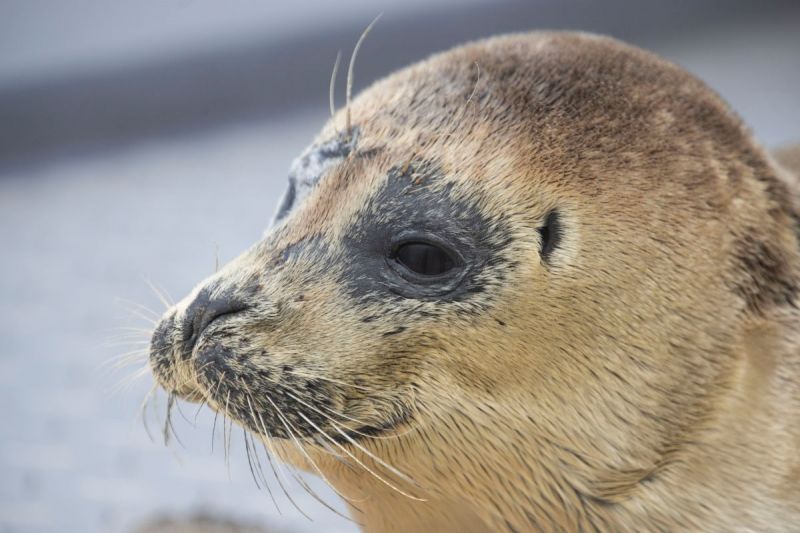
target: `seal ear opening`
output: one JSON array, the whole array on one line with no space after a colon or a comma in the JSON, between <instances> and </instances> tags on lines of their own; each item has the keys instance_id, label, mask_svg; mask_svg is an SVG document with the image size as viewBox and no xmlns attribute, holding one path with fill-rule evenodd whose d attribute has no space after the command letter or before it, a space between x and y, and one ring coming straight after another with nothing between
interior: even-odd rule
<instances>
[{"instance_id":1,"label":"seal ear opening","mask_svg":"<svg viewBox=\"0 0 800 533\"><path fill-rule=\"evenodd\" d=\"M560 243L563 231L560 216L557 210L552 210L546 216L543 225L538 229L541 240L540 255L543 261L548 262L553 251L557 248Z\"/></svg>"}]
</instances>

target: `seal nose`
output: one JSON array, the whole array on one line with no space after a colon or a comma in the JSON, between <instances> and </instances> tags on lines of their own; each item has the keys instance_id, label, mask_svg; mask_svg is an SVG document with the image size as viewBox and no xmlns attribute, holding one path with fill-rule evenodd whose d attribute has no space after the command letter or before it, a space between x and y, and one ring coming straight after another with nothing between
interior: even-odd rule
<instances>
[{"instance_id":1,"label":"seal nose","mask_svg":"<svg viewBox=\"0 0 800 533\"><path fill-rule=\"evenodd\" d=\"M231 290L220 290L215 287L205 287L199 291L196 297L189 305L186 310L182 326L183 334L183 354L185 358L191 354L202 332L214 321L224 316L234 314L247 309L246 303Z\"/></svg>"},{"instance_id":2,"label":"seal nose","mask_svg":"<svg viewBox=\"0 0 800 533\"><path fill-rule=\"evenodd\" d=\"M158 323L152 335L150 343L150 362L153 369L157 371L166 369L170 364L170 355L172 351L172 333L174 329L175 319L175 312L171 312Z\"/></svg>"}]
</instances>

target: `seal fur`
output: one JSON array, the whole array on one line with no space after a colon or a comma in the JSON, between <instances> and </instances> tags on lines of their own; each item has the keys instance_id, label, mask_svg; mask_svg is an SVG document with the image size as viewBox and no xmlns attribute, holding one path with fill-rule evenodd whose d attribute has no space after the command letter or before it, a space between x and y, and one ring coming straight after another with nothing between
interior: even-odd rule
<instances>
[{"instance_id":1,"label":"seal fur","mask_svg":"<svg viewBox=\"0 0 800 533\"><path fill-rule=\"evenodd\" d=\"M343 113L334 116L304 157L335 145L336 160L311 177L303 202L283 202L276 225L266 236L168 311L153 336L150 362L157 380L166 390L225 412L250 431L266 439L284 460L322 476L349 501L354 518L368 531L606 531L610 530L791 531L800 521L800 325L797 306L800 222L796 176L769 157L729 107L701 82L673 64L608 38L576 33L535 33L504 36L465 45L393 74L360 94L349 107L354 130L337 133ZM393 246L406 238L449 248L459 269L448 280L420 283L391 262Z\"/></svg>"}]
</instances>

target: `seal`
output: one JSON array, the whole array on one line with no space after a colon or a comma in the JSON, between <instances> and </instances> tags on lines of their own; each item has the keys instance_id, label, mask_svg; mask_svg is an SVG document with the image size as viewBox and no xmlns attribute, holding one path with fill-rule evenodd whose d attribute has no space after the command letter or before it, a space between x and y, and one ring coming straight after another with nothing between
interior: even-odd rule
<instances>
[{"instance_id":1,"label":"seal","mask_svg":"<svg viewBox=\"0 0 800 533\"><path fill-rule=\"evenodd\" d=\"M348 502L354 520L370 531L791 531L800 523L800 318L797 305L800 262L797 176L773 160L754 140L742 122L714 92L678 66L604 36L559 32L510 35L467 44L402 70L374 84L336 114L293 168L275 223L264 238L205 281L165 314L152 337L150 363L157 382L174 396L207 403L265 441L281 459L325 478ZM345 111L353 126L342 128Z\"/></svg>"}]
</instances>

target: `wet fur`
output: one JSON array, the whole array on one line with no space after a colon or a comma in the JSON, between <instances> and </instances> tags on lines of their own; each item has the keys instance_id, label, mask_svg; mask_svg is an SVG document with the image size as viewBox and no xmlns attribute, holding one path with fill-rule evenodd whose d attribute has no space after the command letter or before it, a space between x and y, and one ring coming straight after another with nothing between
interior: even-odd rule
<instances>
[{"instance_id":1,"label":"wet fur","mask_svg":"<svg viewBox=\"0 0 800 533\"><path fill-rule=\"evenodd\" d=\"M182 353L178 330L150 358L163 387L225 411L255 434L272 435L278 456L325 478L352 501L352 516L369 531L656 531L791 531L800 521L800 326L797 303L800 264L796 176L773 161L723 102L702 83L671 63L607 38L571 33L536 33L500 37L463 46L393 74L355 98L347 112L360 135L348 155L321 178L312 193L258 243L196 289L164 319L173 329L202 291L235 293L247 309L210 325L191 354ZM444 297L408 297L365 282L357 266L371 259L358 228L428 223L438 206L464 216L462 238L484 233L471 290ZM543 259L539 228L555 209L561 225L559 244ZM339 112L319 135L320 143L335 137L346 119ZM429 201L431 210L409 209Z\"/></svg>"}]
</instances>

